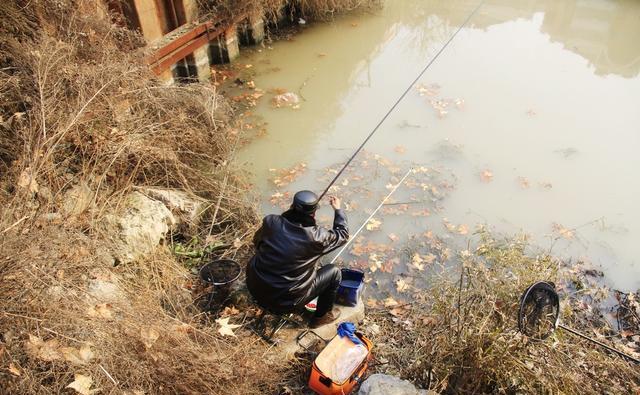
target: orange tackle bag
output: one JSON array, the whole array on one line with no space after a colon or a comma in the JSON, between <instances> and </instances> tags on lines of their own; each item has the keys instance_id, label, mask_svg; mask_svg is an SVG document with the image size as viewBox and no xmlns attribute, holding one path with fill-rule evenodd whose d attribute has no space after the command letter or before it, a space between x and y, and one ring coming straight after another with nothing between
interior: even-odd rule
<instances>
[{"instance_id":1,"label":"orange tackle bag","mask_svg":"<svg viewBox=\"0 0 640 395\"><path fill-rule=\"evenodd\" d=\"M372 342L360 332L355 332L355 335L364 343L361 345L356 345L347 337L335 336L318 355L315 359L312 368L309 380L309 387L318 394L323 395L345 395L350 394L356 384L360 383L367 369L371 356Z\"/></svg>"}]
</instances>

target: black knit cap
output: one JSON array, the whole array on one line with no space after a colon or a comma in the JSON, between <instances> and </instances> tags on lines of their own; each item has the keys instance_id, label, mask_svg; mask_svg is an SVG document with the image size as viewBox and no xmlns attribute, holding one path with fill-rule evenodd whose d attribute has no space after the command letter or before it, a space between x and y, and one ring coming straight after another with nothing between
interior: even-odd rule
<instances>
[{"instance_id":1,"label":"black knit cap","mask_svg":"<svg viewBox=\"0 0 640 395\"><path fill-rule=\"evenodd\" d=\"M306 214L313 214L317 210L318 206L318 196L313 192L308 190L304 190L298 192L294 195L292 207L295 211Z\"/></svg>"}]
</instances>

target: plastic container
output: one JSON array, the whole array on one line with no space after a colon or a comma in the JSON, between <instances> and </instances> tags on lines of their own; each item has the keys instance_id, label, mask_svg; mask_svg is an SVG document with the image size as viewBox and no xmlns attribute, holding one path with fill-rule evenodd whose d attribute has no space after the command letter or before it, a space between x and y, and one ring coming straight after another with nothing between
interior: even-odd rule
<instances>
[{"instance_id":1,"label":"plastic container","mask_svg":"<svg viewBox=\"0 0 640 395\"><path fill-rule=\"evenodd\" d=\"M313 363L309 381L309 388L319 395L347 395L351 393L356 385L360 383L368 367L368 364L371 358L372 342L360 332L355 332L356 336L364 343L361 345L356 345L346 337L335 336L318 355Z\"/></svg>"},{"instance_id":2,"label":"plastic container","mask_svg":"<svg viewBox=\"0 0 640 395\"><path fill-rule=\"evenodd\" d=\"M354 307L357 304L364 286L364 272L360 270L342 268L342 279L337 291L336 302L341 305Z\"/></svg>"}]
</instances>

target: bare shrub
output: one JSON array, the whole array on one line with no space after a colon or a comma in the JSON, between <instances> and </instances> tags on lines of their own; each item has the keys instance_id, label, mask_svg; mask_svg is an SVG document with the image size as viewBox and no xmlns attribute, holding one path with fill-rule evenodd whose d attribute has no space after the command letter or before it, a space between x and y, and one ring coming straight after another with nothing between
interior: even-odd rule
<instances>
[{"instance_id":1,"label":"bare shrub","mask_svg":"<svg viewBox=\"0 0 640 395\"><path fill-rule=\"evenodd\" d=\"M379 360L387 360L389 364L380 366L379 370L407 378L426 388L442 393L558 393L577 394L632 393L640 388L640 373L632 363L608 353L559 329L546 341L533 341L518 332L517 315L520 296L529 285L541 280L556 282L563 289L570 289L566 282L570 278L564 270L562 262L546 254L533 255L525 238L498 240L485 232L476 251L461 253L462 275L445 271L439 277L432 279L432 288L421 294L419 298L389 313L389 309L380 309L368 312L368 320L381 328L372 337L377 344L376 355ZM576 307L584 304L579 295L563 292L561 297L568 300L560 305L563 322L592 336L616 338L616 333L599 314L596 306L603 301L591 295L593 307L582 310Z\"/></svg>"},{"instance_id":2,"label":"bare shrub","mask_svg":"<svg viewBox=\"0 0 640 395\"><path fill-rule=\"evenodd\" d=\"M0 387L11 393L61 393L78 373L92 378L92 388L107 392L258 394L270 391L279 376L279 365L262 362L263 346L253 337L242 341L220 336L214 323L193 307L190 291L194 278L165 248L144 261L114 267L97 225L107 212L120 206L123 197L135 186L146 185L180 188L215 201L216 222L201 231L224 241L245 236L255 223L255 211L243 196L247 193L242 175L229 165L240 132L230 124L229 110L213 87L203 85L165 86L150 73L139 51L140 38L102 18L96 2L85 0L13 1L0 3L0 93L0 204L0 334ZM55 220L69 188L79 182L87 183L93 194L91 209L77 217Z\"/></svg>"}]
</instances>

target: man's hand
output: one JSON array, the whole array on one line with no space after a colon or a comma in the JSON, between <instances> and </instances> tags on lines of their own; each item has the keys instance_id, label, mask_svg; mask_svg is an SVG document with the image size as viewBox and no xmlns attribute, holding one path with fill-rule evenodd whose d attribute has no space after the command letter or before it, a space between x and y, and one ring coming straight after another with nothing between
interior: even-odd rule
<instances>
[{"instance_id":1,"label":"man's hand","mask_svg":"<svg viewBox=\"0 0 640 395\"><path fill-rule=\"evenodd\" d=\"M330 196L329 198L329 202L333 209L336 210L341 209L341 200L338 198L334 196Z\"/></svg>"}]
</instances>

